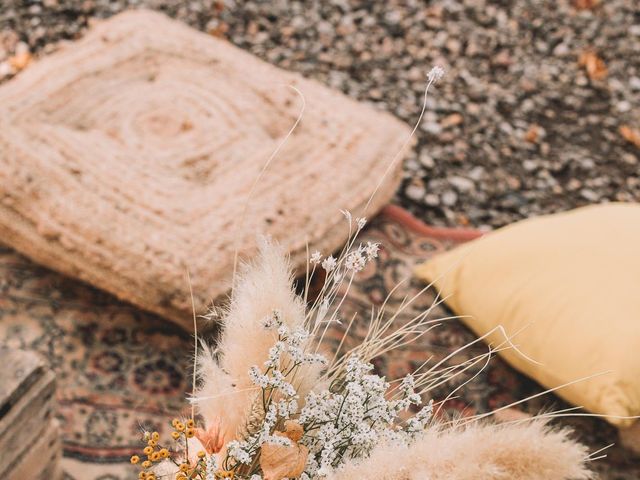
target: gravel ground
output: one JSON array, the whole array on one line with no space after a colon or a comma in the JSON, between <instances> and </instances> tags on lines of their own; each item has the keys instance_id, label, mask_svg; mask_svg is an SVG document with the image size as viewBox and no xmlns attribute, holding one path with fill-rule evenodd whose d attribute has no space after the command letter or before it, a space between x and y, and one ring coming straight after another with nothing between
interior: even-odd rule
<instances>
[{"instance_id":1,"label":"gravel ground","mask_svg":"<svg viewBox=\"0 0 640 480\"><path fill-rule=\"evenodd\" d=\"M417 150L405 164L405 180L396 200L432 224L494 228L525 217L598 202L640 200L640 134L636 145L622 138L620 126L640 129L640 3L636 0L605 0L592 9L579 9L578 4L599 3L593 0L525 1L446 0L434 1L307 1L119 0L3 0L0 4L0 77L9 77L13 68L7 58L28 51L36 55L54 48L56 41L80 36L93 17L106 17L133 5L159 9L195 27L229 39L233 43L277 65L317 79L363 101L371 102L412 124L417 120L427 71L436 63L447 69L447 75L435 90L417 134ZM590 77L578 60L588 50L603 61Z\"/></svg>"}]
</instances>

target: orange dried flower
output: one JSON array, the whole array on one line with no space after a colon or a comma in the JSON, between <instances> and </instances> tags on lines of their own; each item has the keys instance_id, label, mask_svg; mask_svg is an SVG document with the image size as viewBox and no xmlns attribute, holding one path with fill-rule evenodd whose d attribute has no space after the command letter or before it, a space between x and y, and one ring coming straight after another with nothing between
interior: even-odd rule
<instances>
[{"instance_id":1,"label":"orange dried flower","mask_svg":"<svg viewBox=\"0 0 640 480\"><path fill-rule=\"evenodd\" d=\"M224 444L224 440L219 421L215 422L206 430L199 428L195 430L195 436L201 442L208 454L218 453L222 448Z\"/></svg>"}]
</instances>

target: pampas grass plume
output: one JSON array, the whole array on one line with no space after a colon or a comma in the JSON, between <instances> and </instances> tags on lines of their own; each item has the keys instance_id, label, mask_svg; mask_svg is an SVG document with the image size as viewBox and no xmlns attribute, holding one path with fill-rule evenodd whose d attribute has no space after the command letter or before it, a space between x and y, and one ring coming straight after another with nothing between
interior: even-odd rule
<instances>
[{"instance_id":1,"label":"pampas grass plume","mask_svg":"<svg viewBox=\"0 0 640 480\"><path fill-rule=\"evenodd\" d=\"M589 480L595 478L586 465L588 454L586 448L570 439L568 429L558 430L537 419L527 422L498 425L473 423L469 426L440 429L436 426L431 427L412 446L384 445L376 447L369 458L357 463L347 463L344 468L330 475L327 480L367 479L372 480L555 480Z\"/></svg>"},{"instance_id":2,"label":"pampas grass plume","mask_svg":"<svg viewBox=\"0 0 640 480\"><path fill-rule=\"evenodd\" d=\"M201 384L194 399L199 412L203 417L207 428L214 422L220 421L225 443L238 437L249 422L256 399L261 392L251 381L247 371L254 364L261 368L268 357L269 349L277 342L277 332L264 329L264 320L278 310L284 324L292 330L305 324L305 308L302 300L293 289L293 279L289 262L282 249L264 238L260 245L259 253L254 263L245 265L238 274L229 305L222 321L223 332L216 350L205 346L198 359L198 374ZM305 385L296 386L301 399L317 379L316 367L303 367L309 371L297 371L296 378L305 379Z\"/></svg>"}]
</instances>

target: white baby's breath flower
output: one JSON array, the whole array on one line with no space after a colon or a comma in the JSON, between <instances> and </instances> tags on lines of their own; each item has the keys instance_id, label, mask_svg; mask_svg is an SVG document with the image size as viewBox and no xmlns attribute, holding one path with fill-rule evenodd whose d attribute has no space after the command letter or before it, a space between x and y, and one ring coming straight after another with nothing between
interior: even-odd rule
<instances>
[{"instance_id":1,"label":"white baby's breath flower","mask_svg":"<svg viewBox=\"0 0 640 480\"><path fill-rule=\"evenodd\" d=\"M321 260L322 256L320 252L319 251L315 251L311 256L310 258L310 262L315 265L319 264Z\"/></svg>"},{"instance_id":2,"label":"white baby's breath flower","mask_svg":"<svg viewBox=\"0 0 640 480\"><path fill-rule=\"evenodd\" d=\"M351 252L346 256L345 261L345 267L348 271L357 272L361 271L366 265L366 260L359 249L355 251Z\"/></svg>"},{"instance_id":3,"label":"white baby's breath flower","mask_svg":"<svg viewBox=\"0 0 640 480\"><path fill-rule=\"evenodd\" d=\"M240 463L245 464L250 464L252 460L250 452L250 446L245 442L234 441L230 441L227 445L228 455L236 460Z\"/></svg>"},{"instance_id":4,"label":"white baby's breath flower","mask_svg":"<svg viewBox=\"0 0 640 480\"><path fill-rule=\"evenodd\" d=\"M440 80L444 76L445 72L443 68L439 66L434 66L430 71L428 74L428 81L434 83Z\"/></svg>"},{"instance_id":5,"label":"white baby's breath flower","mask_svg":"<svg viewBox=\"0 0 640 480\"><path fill-rule=\"evenodd\" d=\"M206 461L206 469L207 473L206 480L216 480L215 473L218 469L217 460L215 454L210 454L212 455L209 455Z\"/></svg>"},{"instance_id":6,"label":"white baby's breath flower","mask_svg":"<svg viewBox=\"0 0 640 480\"><path fill-rule=\"evenodd\" d=\"M263 443L271 444L274 445L287 446L291 446L291 440L285 437L277 435L272 435L265 437Z\"/></svg>"},{"instance_id":7,"label":"white baby's breath flower","mask_svg":"<svg viewBox=\"0 0 640 480\"><path fill-rule=\"evenodd\" d=\"M275 329L279 328L282 324L282 314L280 310L274 309L271 314L264 318L262 322L263 327L268 330Z\"/></svg>"},{"instance_id":8,"label":"white baby's breath flower","mask_svg":"<svg viewBox=\"0 0 640 480\"><path fill-rule=\"evenodd\" d=\"M337 264L337 260L332 256L328 256L322 263L322 268L328 273L332 271L336 268Z\"/></svg>"},{"instance_id":9,"label":"white baby's breath flower","mask_svg":"<svg viewBox=\"0 0 640 480\"><path fill-rule=\"evenodd\" d=\"M379 249L379 243L375 243L369 241L364 248L364 252L367 258L367 260L371 260L375 258L377 258Z\"/></svg>"},{"instance_id":10,"label":"white baby's breath flower","mask_svg":"<svg viewBox=\"0 0 640 480\"><path fill-rule=\"evenodd\" d=\"M262 388L266 388L269 384L269 380L268 376L262 374L258 367L254 365L254 366L250 367L249 372L248 370L248 375L252 383Z\"/></svg>"}]
</instances>

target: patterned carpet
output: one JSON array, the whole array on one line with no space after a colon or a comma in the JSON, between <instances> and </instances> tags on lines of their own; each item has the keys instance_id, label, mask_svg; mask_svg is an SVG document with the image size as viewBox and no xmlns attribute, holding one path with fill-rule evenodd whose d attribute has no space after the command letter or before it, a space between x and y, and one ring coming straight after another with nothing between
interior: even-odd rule
<instances>
[{"instance_id":1,"label":"patterned carpet","mask_svg":"<svg viewBox=\"0 0 640 480\"><path fill-rule=\"evenodd\" d=\"M58 378L58 399L64 450L63 466L68 480L134 480L137 471L128 464L128 456L140 449L139 434L142 425L168 435L167 418L186 409L185 394L189 389L189 374L192 337L167 321L140 311L88 286L39 267L7 248L0 246L0 342L16 348L36 350L47 358ZM383 246L377 265L370 265L356 281L341 309L344 319L360 311L352 335L344 342L347 348L363 336L365 322L372 305L379 306L399 282L405 282L391 295L387 308L391 313L406 298L412 298L424 286L410 279L414 265L434 254L476 237L479 233L472 231L433 229L422 224L397 207L387 207L364 232L363 239L380 242ZM443 399L453 388L469 380L446 405L444 414L451 416L468 415L493 409L541 391L540 387L495 358L485 370L469 369L449 384L435 388L431 393L435 400ZM458 320L450 319L420 337L411 345L377 360L377 369L390 377L398 377L412 370L431 356L433 364L474 339L474 335ZM628 480L640 478L640 460L619 447L607 450L608 457L592 464L604 480ZM594 451L617 441L616 430L600 420L581 418L558 421L574 427L578 437ZM566 408L565 404L554 395L547 395L521 407L533 413L543 410ZM435 292L427 291L401 313L397 321L405 321L432 304ZM450 363L457 364L485 351L484 345L479 343L455 356ZM443 305L433 308L431 317L435 319L452 316ZM330 335L330 343L335 347L341 338L339 325Z\"/></svg>"}]
</instances>

